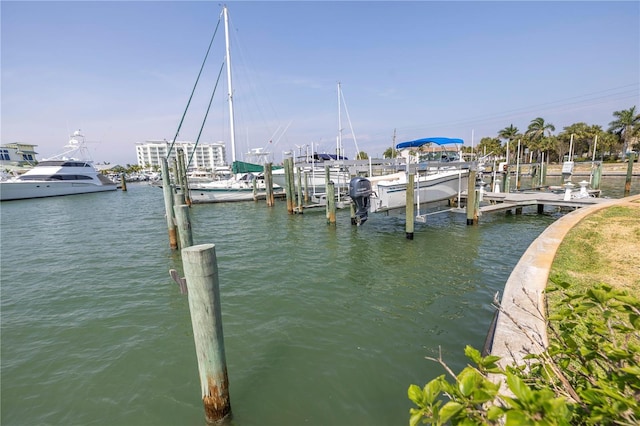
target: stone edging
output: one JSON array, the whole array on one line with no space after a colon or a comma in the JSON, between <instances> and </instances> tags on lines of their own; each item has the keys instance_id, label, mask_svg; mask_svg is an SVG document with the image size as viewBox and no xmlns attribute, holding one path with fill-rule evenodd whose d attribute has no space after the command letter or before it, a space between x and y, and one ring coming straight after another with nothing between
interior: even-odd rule
<instances>
[{"instance_id":1,"label":"stone edging","mask_svg":"<svg viewBox=\"0 0 640 426\"><path fill-rule=\"evenodd\" d=\"M557 249L570 229L586 216L605 208L640 201L640 194L622 199L617 199L587 207L581 208L562 217L547 228L526 250L506 282L501 302L502 312L498 313L490 354L501 357L501 367L514 364L521 364L524 356L530 353L541 353L548 344L546 331L545 308L543 293L548 281L549 274Z\"/></svg>"}]
</instances>

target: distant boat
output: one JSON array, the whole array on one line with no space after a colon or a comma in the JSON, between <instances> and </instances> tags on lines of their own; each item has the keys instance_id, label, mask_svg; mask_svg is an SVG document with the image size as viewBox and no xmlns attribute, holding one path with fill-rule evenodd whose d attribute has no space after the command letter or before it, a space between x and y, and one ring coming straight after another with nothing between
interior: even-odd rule
<instances>
[{"instance_id":1,"label":"distant boat","mask_svg":"<svg viewBox=\"0 0 640 426\"><path fill-rule=\"evenodd\" d=\"M110 191L117 190L117 185L107 177L99 173L88 156L83 135L78 129L71 137L69 143L65 146L68 150L51 158L41 161L32 169L21 175L5 181L0 182L0 201L27 199Z\"/></svg>"},{"instance_id":2,"label":"distant boat","mask_svg":"<svg viewBox=\"0 0 640 426\"><path fill-rule=\"evenodd\" d=\"M458 148L448 149L448 145L460 146L464 142L460 139L436 137L438 138L426 138L397 144L395 149L418 149L418 159L416 164L407 167L416 171L414 182L414 204L426 204L450 199L455 197L462 191L466 191L469 166L461 157ZM408 180L407 172L397 172L397 173L367 178L371 182L370 213L387 211L406 207L406 188ZM434 149L424 151L424 146L432 146Z\"/></svg>"}]
</instances>

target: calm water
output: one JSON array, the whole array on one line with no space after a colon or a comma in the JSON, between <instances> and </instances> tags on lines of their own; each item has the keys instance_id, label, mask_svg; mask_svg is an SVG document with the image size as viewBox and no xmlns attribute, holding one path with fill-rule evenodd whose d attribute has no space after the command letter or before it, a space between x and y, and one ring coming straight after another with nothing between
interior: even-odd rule
<instances>
[{"instance_id":1,"label":"calm water","mask_svg":"<svg viewBox=\"0 0 640 426\"><path fill-rule=\"evenodd\" d=\"M360 229L350 226L348 210L339 211L337 227L328 227L323 211L289 216L282 201L270 210L262 203L195 205L191 210L195 244L215 243L220 275L224 332L234 425L406 425L411 404L405 394L410 383L422 384L444 372L438 365L424 359L442 349L446 361L458 372L466 363L462 350L467 343L481 349L493 313L490 304L495 291L500 291L522 252L560 213L535 214L535 207L521 216L483 215L479 227L466 227L466 216L449 213L429 217L429 224L417 224L414 241L404 239L404 216L374 216ZM179 254L169 249L161 189L129 184L130 191L1 203L1 421L3 425L205 425L187 300L168 276L169 268L181 269ZM623 189L624 179L605 178L605 183ZM632 189L638 194L640 183L636 177Z\"/></svg>"}]
</instances>

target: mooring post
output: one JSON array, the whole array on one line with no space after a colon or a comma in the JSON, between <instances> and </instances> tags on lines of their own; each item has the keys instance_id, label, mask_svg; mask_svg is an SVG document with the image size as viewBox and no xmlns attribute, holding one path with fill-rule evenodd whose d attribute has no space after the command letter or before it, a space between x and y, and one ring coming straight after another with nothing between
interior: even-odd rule
<instances>
[{"instance_id":1,"label":"mooring post","mask_svg":"<svg viewBox=\"0 0 640 426\"><path fill-rule=\"evenodd\" d=\"M253 197L254 201L258 202L258 192L257 183L257 179L255 176L252 180L252 187Z\"/></svg>"},{"instance_id":2,"label":"mooring post","mask_svg":"<svg viewBox=\"0 0 640 426\"><path fill-rule=\"evenodd\" d=\"M174 207L177 205L187 204L185 202L184 192L181 190L179 190L174 193Z\"/></svg>"},{"instance_id":3,"label":"mooring post","mask_svg":"<svg viewBox=\"0 0 640 426\"><path fill-rule=\"evenodd\" d=\"M224 345L217 263L214 244L203 244L182 249L182 257L183 267L187 284L189 305L199 372L205 416L208 423L219 423L231 414L228 378Z\"/></svg>"},{"instance_id":4,"label":"mooring post","mask_svg":"<svg viewBox=\"0 0 640 426\"><path fill-rule=\"evenodd\" d=\"M187 176L186 163L185 159L186 155L182 148L178 148L177 151L178 168L180 177L180 187L183 192L185 199L185 204L189 206L192 204L190 197L188 177Z\"/></svg>"},{"instance_id":5,"label":"mooring post","mask_svg":"<svg viewBox=\"0 0 640 426\"><path fill-rule=\"evenodd\" d=\"M180 248L184 249L193 245L192 230L189 212L189 206L185 204L174 205L174 210L176 218Z\"/></svg>"},{"instance_id":6,"label":"mooring post","mask_svg":"<svg viewBox=\"0 0 640 426\"><path fill-rule=\"evenodd\" d=\"M121 173L120 177L121 179L121 190L124 192L128 191L127 190L126 178L125 173Z\"/></svg>"},{"instance_id":7,"label":"mooring post","mask_svg":"<svg viewBox=\"0 0 640 426\"><path fill-rule=\"evenodd\" d=\"M291 158L289 163L290 175L289 173L291 197L292 209L292 213L296 205L296 194L295 173L295 162L293 158Z\"/></svg>"},{"instance_id":8,"label":"mooring post","mask_svg":"<svg viewBox=\"0 0 640 426\"><path fill-rule=\"evenodd\" d=\"M414 188L415 174L411 172L408 176L408 180L406 188L406 209L405 207L406 215L406 238L410 240L414 240L414 223L415 217L414 192Z\"/></svg>"},{"instance_id":9,"label":"mooring post","mask_svg":"<svg viewBox=\"0 0 640 426\"><path fill-rule=\"evenodd\" d=\"M505 169L503 175L504 175L503 186L503 192L505 193L509 193L510 191L510 179L509 164L505 165Z\"/></svg>"},{"instance_id":10,"label":"mooring post","mask_svg":"<svg viewBox=\"0 0 640 426\"><path fill-rule=\"evenodd\" d=\"M264 167L265 191L266 189L266 202L267 206L274 206L275 202L274 201L273 180L272 175L272 163L267 163Z\"/></svg>"},{"instance_id":11,"label":"mooring post","mask_svg":"<svg viewBox=\"0 0 640 426\"><path fill-rule=\"evenodd\" d=\"M631 187L631 183L633 172L633 166L635 157L635 153L630 153L629 156L628 165L625 183L624 197L625 197L629 196Z\"/></svg>"},{"instance_id":12,"label":"mooring post","mask_svg":"<svg viewBox=\"0 0 640 426\"><path fill-rule=\"evenodd\" d=\"M602 174L603 165L602 162L598 162L594 172L593 179L592 188L595 189L600 189L601 178Z\"/></svg>"},{"instance_id":13,"label":"mooring post","mask_svg":"<svg viewBox=\"0 0 640 426\"><path fill-rule=\"evenodd\" d=\"M304 202L308 204L309 202L309 172L305 170L304 173Z\"/></svg>"},{"instance_id":14,"label":"mooring post","mask_svg":"<svg viewBox=\"0 0 640 426\"><path fill-rule=\"evenodd\" d=\"M165 211L169 237L170 249L177 249L178 247L176 231L174 220L173 204L174 206L173 191L171 185L167 159L163 157L161 164L161 169L163 185L163 191L165 206Z\"/></svg>"},{"instance_id":15,"label":"mooring post","mask_svg":"<svg viewBox=\"0 0 640 426\"><path fill-rule=\"evenodd\" d=\"M333 181L329 181L326 188L327 189L326 193L327 201L327 224L336 224L336 207L335 190L335 186Z\"/></svg>"},{"instance_id":16,"label":"mooring post","mask_svg":"<svg viewBox=\"0 0 640 426\"><path fill-rule=\"evenodd\" d=\"M479 201L476 200L478 194L475 188L476 172L475 170L470 170L468 175L467 196L466 212L467 222L466 220L467 225L473 225L478 223L478 207Z\"/></svg>"},{"instance_id":17,"label":"mooring post","mask_svg":"<svg viewBox=\"0 0 640 426\"><path fill-rule=\"evenodd\" d=\"M298 212L302 214L303 213L303 209L302 184L302 174L301 169L299 166L297 169L297 191L298 195L297 198L298 208Z\"/></svg>"},{"instance_id":18,"label":"mooring post","mask_svg":"<svg viewBox=\"0 0 640 426\"><path fill-rule=\"evenodd\" d=\"M289 214L293 214L294 209L293 208L294 205L293 200L293 191L291 187L292 185L292 180L291 176L292 170L290 166L292 159L286 158L283 163L285 174L285 193L287 206L287 210Z\"/></svg>"}]
</instances>

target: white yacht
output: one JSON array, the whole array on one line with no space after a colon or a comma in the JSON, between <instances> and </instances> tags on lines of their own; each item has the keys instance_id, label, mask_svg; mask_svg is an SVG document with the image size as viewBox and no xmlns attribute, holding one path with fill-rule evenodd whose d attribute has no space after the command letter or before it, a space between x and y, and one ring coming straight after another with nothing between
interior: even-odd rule
<instances>
[{"instance_id":1,"label":"white yacht","mask_svg":"<svg viewBox=\"0 0 640 426\"><path fill-rule=\"evenodd\" d=\"M82 133L79 129L72 136L69 143L64 147L68 150L54 157L41 161L32 169L21 175L5 181L0 182L0 201L4 201L48 197L108 191L114 191L118 188L115 183L98 172L89 159Z\"/></svg>"}]
</instances>

